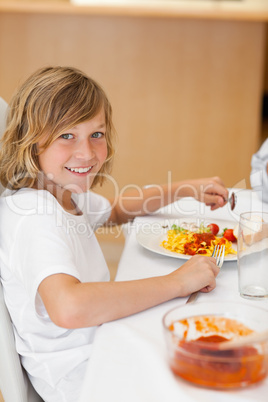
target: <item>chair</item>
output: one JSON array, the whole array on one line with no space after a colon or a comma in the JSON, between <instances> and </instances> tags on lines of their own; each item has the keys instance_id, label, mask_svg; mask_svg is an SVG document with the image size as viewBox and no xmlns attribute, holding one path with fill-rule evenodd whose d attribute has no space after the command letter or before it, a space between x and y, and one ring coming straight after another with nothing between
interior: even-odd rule
<instances>
[{"instance_id":1,"label":"chair","mask_svg":"<svg viewBox=\"0 0 268 402\"><path fill-rule=\"evenodd\" d=\"M0 388L5 402L43 402L32 386L27 376L25 371L21 365L19 356L15 347L15 342L12 324L8 311L6 307L3 295L3 288L0 280ZM7 108L6 102L0 97L0 137L5 129L5 119Z\"/></svg>"},{"instance_id":2,"label":"chair","mask_svg":"<svg viewBox=\"0 0 268 402\"><path fill-rule=\"evenodd\" d=\"M5 129L6 123L6 117L8 106L8 105L0 96L0 137L1 137Z\"/></svg>"},{"instance_id":3,"label":"chair","mask_svg":"<svg viewBox=\"0 0 268 402\"><path fill-rule=\"evenodd\" d=\"M6 117L8 106L8 105L0 96L0 139L5 130L6 122ZM4 189L2 185L0 183L0 195L4 190Z\"/></svg>"},{"instance_id":4,"label":"chair","mask_svg":"<svg viewBox=\"0 0 268 402\"><path fill-rule=\"evenodd\" d=\"M43 402L32 386L25 372L20 363L20 359L15 347L15 343L13 329L11 320L4 301L2 284L0 282L0 323L1 321L0 330L0 388L5 402Z\"/></svg>"}]
</instances>

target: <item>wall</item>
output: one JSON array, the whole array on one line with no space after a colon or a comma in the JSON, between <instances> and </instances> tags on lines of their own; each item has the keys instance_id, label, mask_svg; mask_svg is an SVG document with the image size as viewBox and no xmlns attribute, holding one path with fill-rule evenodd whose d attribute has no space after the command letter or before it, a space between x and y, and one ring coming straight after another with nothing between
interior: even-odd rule
<instances>
[{"instance_id":1,"label":"wall","mask_svg":"<svg viewBox=\"0 0 268 402\"><path fill-rule=\"evenodd\" d=\"M0 94L8 101L16 87L35 69L50 64L73 65L83 70L101 83L107 92L113 105L115 125L118 132L118 150L114 171L114 177L120 189L130 183L137 185L166 182L171 171L173 180L214 175L220 175L228 186L234 186L241 180L249 178L251 154L259 147L260 135L260 118L263 71L263 51L265 35L264 23L248 22L178 19L82 16L24 13L1 13L0 18ZM113 195L115 186L111 181L101 192L108 196Z\"/></svg>"}]
</instances>

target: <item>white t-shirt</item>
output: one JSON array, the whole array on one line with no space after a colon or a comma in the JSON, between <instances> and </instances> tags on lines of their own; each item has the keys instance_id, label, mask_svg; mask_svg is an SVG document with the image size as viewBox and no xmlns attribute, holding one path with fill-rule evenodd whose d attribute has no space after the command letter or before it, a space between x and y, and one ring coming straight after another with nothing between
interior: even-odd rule
<instances>
[{"instance_id":1,"label":"white t-shirt","mask_svg":"<svg viewBox=\"0 0 268 402\"><path fill-rule=\"evenodd\" d=\"M260 148L257 153L252 156L251 165L252 168L250 178L251 185L254 190L259 192L261 197L263 201L268 202L268 176L267 172L268 154L268 139L266 139Z\"/></svg>"},{"instance_id":2,"label":"white t-shirt","mask_svg":"<svg viewBox=\"0 0 268 402\"><path fill-rule=\"evenodd\" d=\"M53 274L62 273L71 275L84 282L109 281L109 272L105 260L93 230L106 221L110 215L111 209L109 202L104 198L91 192L75 198L84 214L80 216L74 216L66 212L49 192L44 190L23 189L13 193L9 192L6 196L0 198L0 260L1 278L4 290L5 301L13 322L17 351L33 385L44 400L51 402L75 402L78 398L87 362L90 356L96 327L69 330L57 326L50 320L43 303L38 293L38 288L43 279Z\"/></svg>"}]
</instances>

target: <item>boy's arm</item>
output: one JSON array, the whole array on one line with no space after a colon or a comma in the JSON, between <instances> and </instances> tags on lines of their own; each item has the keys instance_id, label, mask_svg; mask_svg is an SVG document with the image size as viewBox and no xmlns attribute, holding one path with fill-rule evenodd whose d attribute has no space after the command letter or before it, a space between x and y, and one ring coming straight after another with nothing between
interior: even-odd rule
<instances>
[{"instance_id":1,"label":"boy's arm","mask_svg":"<svg viewBox=\"0 0 268 402\"><path fill-rule=\"evenodd\" d=\"M215 279L219 271L214 258L201 256L194 256L179 268L170 274L163 276L132 281L120 282L104 282L82 283L72 276L65 274L58 274L52 275L44 279L39 286L38 291L42 299L48 313L51 319L56 325L67 328L77 328L95 326L103 323L121 318L136 313L177 297L181 297L186 296L195 291L200 290L204 292L208 292L216 286Z\"/></svg>"},{"instance_id":2,"label":"boy's arm","mask_svg":"<svg viewBox=\"0 0 268 402\"><path fill-rule=\"evenodd\" d=\"M217 177L184 181L161 185L154 185L142 188L133 189L119 195L116 199L110 200L112 207L111 215L107 223L120 224L133 220L136 216L140 216L152 213L158 209L183 197L193 197L198 200L205 203L206 205L210 205L212 210L216 209L225 205L228 198L228 191L225 187L221 179Z\"/></svg>"}]
</instances>

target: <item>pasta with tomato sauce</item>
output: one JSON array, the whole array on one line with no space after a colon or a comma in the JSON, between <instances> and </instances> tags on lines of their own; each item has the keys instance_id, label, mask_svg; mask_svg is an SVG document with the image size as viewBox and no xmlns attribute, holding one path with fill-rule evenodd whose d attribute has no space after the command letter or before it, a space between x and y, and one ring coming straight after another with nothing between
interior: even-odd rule
<instances>
[{"instance_id":1,"label":"pasta with tomato sauce","mask_svg":"<svg viewBox=\"0 0 268 402\"><path fill-rule=\"evenodd\" d=\"M197 233L186 230L180 230L172 229L167 232L168 238L161 243L161 246L170 251L182 254L190 255L194 255L199 254L207 256L211 256L213 251L214 247L218 245L225 245L225 255L230 254L236 254L236 251L232 247L232 242L222 237L218 237L210 233Z\"/></svg>"}]
</instances>

